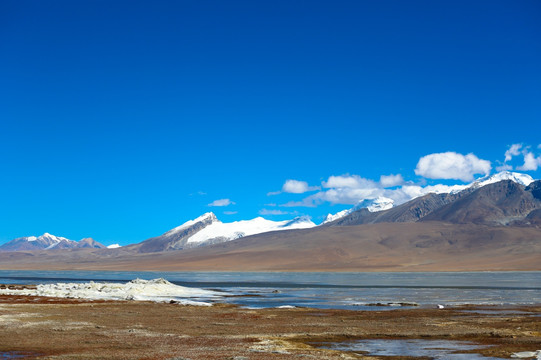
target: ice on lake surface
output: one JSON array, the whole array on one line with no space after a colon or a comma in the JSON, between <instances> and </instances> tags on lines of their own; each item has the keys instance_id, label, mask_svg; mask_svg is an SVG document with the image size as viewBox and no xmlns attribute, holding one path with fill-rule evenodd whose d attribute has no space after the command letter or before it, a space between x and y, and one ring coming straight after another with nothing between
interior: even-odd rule
<instances>
[{"instance_id":1,"label":"ice on lake surface","mask_svg":"<svg viewBox=\"0 0 541 360\"><path fill-rule=\"evenodd\" d=\"M374 356L400 356L425 357L437 360L504 360L500 358L487 357L474 353L457 353L457 351L466 351L487 348L485 346L463 341L435 340L420 340L416 339L406 340L370 339L350 342L334 343L323 347L336 350L356 352Z\"/></svg>"}]
</instances>

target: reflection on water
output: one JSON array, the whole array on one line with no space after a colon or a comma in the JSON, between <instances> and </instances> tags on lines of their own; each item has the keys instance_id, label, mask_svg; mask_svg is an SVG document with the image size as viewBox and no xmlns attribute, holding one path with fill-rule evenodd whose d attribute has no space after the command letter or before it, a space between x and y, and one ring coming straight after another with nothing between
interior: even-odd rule
<instances>
[{"instance_id":1,"label":"reflection on water","mask_svg":"<svg viewBox=\"0 0 541 360\"><path fill-rule=\"evenodd\" d=\"M15 351L9 351L5 352L0 352L0 359L4 360L5 359L19 359L32 358L36 356L39 356L39 354L23 352Z\"/></svg>"},{"instance_id":2,"label":"reflection on water","mask_svg":"<svg viewBox=\"0 0 541 360\"><path fill-rule=\"evenodd\" d=\"M402 340L370 339L351 342L336 343L324 346L326 348L337 350L363 353L367 355L378 356L400 356L425 357L437 360L503 360L503 359L491 357L485 357L479 354L471 353L457 353L457 351L464 351L481 349L487 347L463 341L433 340L417 340L419 339Z\"/></svg>"}]
</instances>

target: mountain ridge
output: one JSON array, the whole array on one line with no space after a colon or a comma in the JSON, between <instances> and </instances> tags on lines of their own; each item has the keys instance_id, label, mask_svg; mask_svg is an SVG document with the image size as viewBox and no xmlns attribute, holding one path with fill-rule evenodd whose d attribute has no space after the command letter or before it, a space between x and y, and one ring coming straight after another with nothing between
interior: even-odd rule
<instances>
[{"instance_id":1,"label":"mountain ridge","mask_svg":"<svg viewBox=\"0 0 541 360\"><path fill-rule=\"evenodd\" d=\"M37 236L22 237L12 240L0 246L0 251L10 251L33 250L55 250L66 249L89 248L105 248L105 246L91 238L84 238L79 241L70 240L66 238L53 235L45 232L43 235L36 237Z\"/></svg>"},{"instance_id":2,"label":"mountain ridge","mask_svg":"<svg viewBox=\"0 0 541 360\"><path fill-rule=\"evenodd\" d=\"M448 187L433 187L431 192L413 198L405 202L406 203L416 199L425 197L431 194L438 195L449 201L453 201L454 197L451 195L455 195L462 193L463 196L466 192L471 192L482 187L505 180L509 180L522 185L527 186L535 181L532 177L526 174L507 171L502 171L495 174L486 176L476 180L470 184L462 185L455 185ZM321 225L333 222L345 217L356 211L366 208L371 212L377 212L389 209L395 207L393 200L382 196L375 197L377 198L363 200L351 208L339 212L335 214L328 214Z\"/></svg>"},{"instance_id":3,"label":"mountain ridge","mask_svg":"<svg viewBox=\"0 0 541 360\"><path fill-rule=\"evenodd\" d=\"M323 226L344 226L386 222L443 221L454 223L484 223L490 225L508 225L517 222L524 226L529 224L527 220L530 212L541 208L541 180L534 181L525 186L511 180L502 180L498 182L491 182L483 186L472 186L460 192L438 194L432 193L416 198L405 203L389 209L377 212L370 212L366 209L360 209L332 222L326 224ZM533 217L537 218L534 213Z\"/></svg>"}]
</instances>

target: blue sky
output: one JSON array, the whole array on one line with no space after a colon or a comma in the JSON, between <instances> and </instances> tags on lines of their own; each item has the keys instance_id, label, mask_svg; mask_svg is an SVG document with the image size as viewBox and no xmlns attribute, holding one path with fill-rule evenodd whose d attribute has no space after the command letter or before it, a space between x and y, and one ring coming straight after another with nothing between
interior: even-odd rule
<instances>
[{"instance_id":1,"label":"blue sky","mask_svg":"<svg viewBox=\"0 0 541 360\"><path fill-rule=\"evenodd\" d=\"M352 202L376 194L365 189L397 189L405 185L462 184L505 166L541 178L541 3L537 1L334 1L1 1L0 5L0 244L16 237L51 233L77 240L88 236L106 244L137 242L156 235L210 210L226 222L259 216L279 220L307 214L319 223L326 214L350 207Z\"/></svg>"}]
</instances>

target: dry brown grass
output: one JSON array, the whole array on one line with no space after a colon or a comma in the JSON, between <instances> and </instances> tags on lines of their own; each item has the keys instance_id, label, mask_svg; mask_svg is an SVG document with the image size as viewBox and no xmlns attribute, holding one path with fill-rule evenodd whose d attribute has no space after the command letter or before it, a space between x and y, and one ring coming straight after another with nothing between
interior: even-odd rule
<instances>
[{"instance_id":1,"label":"dry brown grass","mask_svg":"<svg viewBox=\"0 0 541 360\"><path fill-rule=\"evenodd\" d=\"M306 309L274 309L250 310L228 305L216 305L212 307L199 307L137 302L92 301L16 296L0 296L0 352L21 351L32 353L37 357L51 359L222 359L291 359L298 358L331 359L357 358L356 355L321 349L313 345L319 342L367 338L422 338L468 340L495 346L481 351L483 354L508 358L512 352L541 349L541 318L531 314L540 314L541 308L534 307L520 308L526 313L517 315L484 315L449 309L442 310L422 309L383 311L357 311Z\"/></svg>"}]
</instances>

